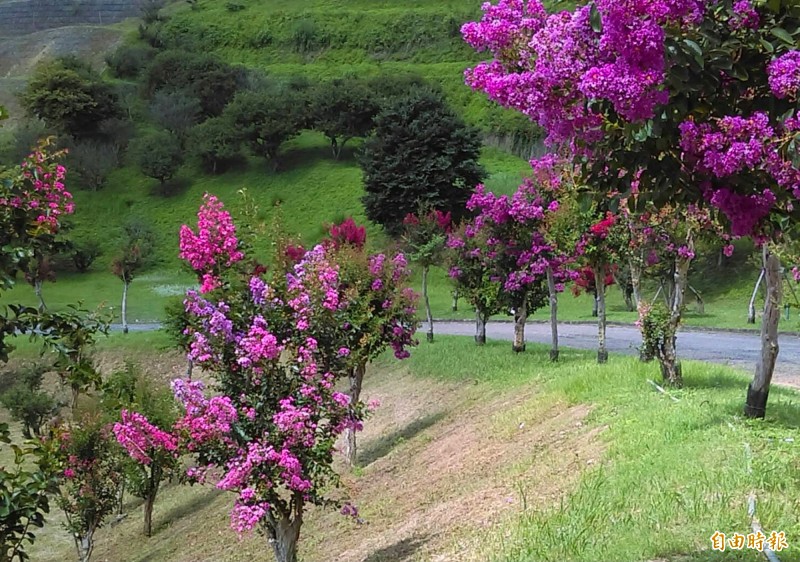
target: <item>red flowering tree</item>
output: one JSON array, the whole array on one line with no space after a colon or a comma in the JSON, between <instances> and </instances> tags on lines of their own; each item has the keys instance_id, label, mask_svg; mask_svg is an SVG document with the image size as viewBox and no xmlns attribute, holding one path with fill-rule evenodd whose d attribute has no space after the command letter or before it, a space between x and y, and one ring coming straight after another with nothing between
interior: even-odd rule
<instances>
[{"instance_id":1,"label":"red flowering tree","mask_svg":"<svg viewBox=\"0 0 800 562\"><path fill-rule=\"evenodd\" d=\"M620 255L626 246L625 232L620 226L617 215L607 211L605 216L592 224L581 237L576 247L575 255L583 259L593 274L598 322L598 346L597 359L598 363L606 363L609 355L606 346L606 313L605 298L607 285L606 280L608 273L614 265L620 259Z\"/></svg>"},{"instance_id":2,"label":"red flowering tree","mask_svg":"<svg viewBox=\"0 0 800 562\"><path fill-rule=\"evenodd\" d=\"M591 266L586 265L577 270L577 275L574 281L572 290L573 295L577 297L584 293L592 295L593 299L592 317L598 317L598 294L595 273ZM615 283L615 277L614 273L615 265L606 266L603 277L603 282L604 290Z\"/></svg>"},{"instance_id":3,"label":"red flowering tree","mask_svg":"<svg viewBox=\"0 0 800 562\"><path fill-rule=\"evenodd\" d=\"M710 204L721 211L733 236L753 235L757 241L772 239L797 220L800 207L795 202L800 189L800 173L796 165L797 105L800 82L800 53L795 45L800 16L791 2L753 2L746 0L710 3L697 0L630 2L595 0L572 10L550 15L539 1L501 0L495 5L485 4L483 21L466 24L462 29L465 38L475 49L489 51L492 59L468 71L467 82L501 104L520 110L546 129L550 143L566 143L601 199L614 190L624 196L633 191L656 205ZM744 409L747 416L764 417L772 373L778 352L777 333L780 299L779 261L766 250L764 256L768 296L762 321L762 351Z\"/></svg>"},{"instance_id":4,"label":"red flowering tree","mask_svg":"<svg viewBox=\"0 0 800 562\"><path fill-rule=\"evenodd\" d=\"M403 245L410 259L422 268L422 294L426 312L427 329L426 338L428 342L433 342L434 336L433 320L428 295L428 278L430 267L441 262L448 234L452 231L452 222L451 213L438 210L428 210L423 208L416 214L408 214L404 219Z\"/></svg>"}]
</instances>

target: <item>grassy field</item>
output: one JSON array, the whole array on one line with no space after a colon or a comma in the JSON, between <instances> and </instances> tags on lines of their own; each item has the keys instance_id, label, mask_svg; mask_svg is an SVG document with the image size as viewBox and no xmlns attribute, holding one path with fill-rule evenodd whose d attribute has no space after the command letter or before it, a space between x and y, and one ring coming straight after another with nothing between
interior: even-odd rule
<instances>
[{"instance_id":1,"label":"grassy field","mask_svg":"<svg viewBox=\"0 0 800 562\"><path fill-rule=\"evenodd\" d=\"M709 538L715 531L748 534L747 494L756 493L758 518L766 532L785 531L791 548L780 553L782 562L799 560L800 467L796 439L800 425L800 394L784 388L772 389L767 420L749 422L740 416L747 376L729 368L687 361L685 366L686 388L672 392L678 403L653 390L646 380L657 376L657 366L614 356L606 366L595 365L590 353L566 349L559 364L550 364L545 347L531 345L527 354L510 354L506 342L492 342L480 349L465 338L442 337L434 344L422 344L404 364L387 357L373 366L365 384L364 396L380 398L382 404L361 435L360 468L344 477L344 492L355 501L366 524L357 526L334 513L314 510L307 517L301 541L301 561L379 562L448 560L508 562L549 561L682 562L758 560L754 551L712 553ZM172 483L164 488L155 510L155 536L144 541L140 536L141 506L137 501L128 504L129 517L116 526L100 530L96 552L97 560L181 562L269 560L262 537L248 535L239 540L226 528L231 497L206 487L181 487ZM150 334L130 334L121 348L100 350L104 362L146 357L145 370L163 379L183 368L179 357L159 351L164 338ZM48 562L70 559L72 546L56 515L44 531L31 559Z\"/></svg>"}]
</instances>

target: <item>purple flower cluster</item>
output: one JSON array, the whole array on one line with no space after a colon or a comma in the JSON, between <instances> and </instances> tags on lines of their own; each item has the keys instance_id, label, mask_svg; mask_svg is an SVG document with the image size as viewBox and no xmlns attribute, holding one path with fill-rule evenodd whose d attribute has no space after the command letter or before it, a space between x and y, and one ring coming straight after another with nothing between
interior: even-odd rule
<instances>
[{"instance_id":1,"label":"purple flower cluster","mask_svg":"<svg viewBox=\"0 0 800 562\"><path fill-rule=\"evenodd\" d=\"M773 60L767 67L768 79L769 85L772 92L777 98L782 99L787 98L796 99L798 91L800 87L800 51L796 50L792 50Z\"/></svg>"}]
</instances>

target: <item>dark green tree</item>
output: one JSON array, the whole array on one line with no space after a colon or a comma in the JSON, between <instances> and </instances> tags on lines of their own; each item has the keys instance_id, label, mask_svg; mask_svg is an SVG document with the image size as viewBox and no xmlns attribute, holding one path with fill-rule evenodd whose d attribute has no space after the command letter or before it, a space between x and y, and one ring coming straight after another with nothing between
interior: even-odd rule
<instances>
[{"instance_id":1,"label":"dark green tree","mask_svg":"<svg viewBox=\"0 0 800 562\"><path fill-rule=\"evenodd\" d=\"M184 142L189 131L199 121L201 114L201 107L198 99L181 91L172 92L164 91L159 91L155 95L150 105L150 115L153 121L177 137L179 141Z\"/></svg>"},{"instance_id":2,"label":"dark green tree","mask_svg":"<svg viewBox=\"0 0 800 562\"><path fill-rule=\"evenodd\" d=\"M159 131L147 135L135 140L132 149L141 172L148 177L158 180L163 188L164 184L174 176L184 161L184 154L179 141L175 136L165 131Z\"/></svg>"},{"instance_id":3,"label":"dark green tree","mask_svg":"<svg viewBox=\"0 0 800 562\"><path fill-rule=\"evenodd\" d=\"M188 146L192 154L200 159L204 169L214 174L222 171L228 165L241 156L241 140L229 119L221 117L209 119L193 128L189 133Z\"/></svg>"},{"instance_id":4,"label":"dark green tree","mask_svg":"<svg viewBox=\"0 0 800 562\"><path fill-rule=\"evenodd\" d=\"M241 139L255 155L262 156L272 164L273 169L277 169L279 149L283 143L300 133L307 123L307 108L301 96L293 94L287 90L267 90L256 92L251 91L239 93L225 110L223 117L228 118L239 134Z\"/></svg>"},{"instance_id":5,"label":"dark green tree","mask_svg":"<svg viewBox=\"0 0 800 562\"><path fill-rule=\"evenodd\" d=\"M314 129L324 134L330 141L334 157L338 160L344 146L352 138L365 137L370 133L374 125L374 119L378 112L379 108L373 92L363 80L350 77L321 82L312 91L309 102L311 118Z\"/></svg>"},{"instance_id":6,"label":"dark green tree","mask_svg":"<svg viewBox=\"0 0 800 562\"><path fill-rule=\"evenodd\" d=\"M29 117L39 117L50 127L60 132L79 138L96 134L100 122L120 115L119 102L112 86L104 81L91 67L78 61L73 57L65 57L44 63L37 67L26 88L19 98Z\"/></svg>"},{"instance_id":7,"label":"dark green tree","mask_svg":"<svg viewBox=\"0 0 800 562\"><path fill-rule=\"evenodd\" d=\"M123 293L121 307L121 319L124 333L128 333L127 312L128 289L136 275L151 262L155 241L155 235L152 229L147 224L137 220L133 220L124 225L123 230L122 243L117 256L113 259L111 267L112 271L123 283Z\"/></svg>"},{"instance_id":8,"label":"dark green tree","mask_svg":"<svg viewBox=\"0 0 800 562\"><path fill-rule=\"evenodd\" d=\"M465 204L473 188L487 175L479 162L481 146L477 131L467 126L447 104L440 95L429 91L422 91L397 100L386 106L376 118L374 134L366 141L361 161L366 191L363 201L368 219L381 225L392 235L400 234L404 217L422 207L450 212L457 222L466 213Z\"/></svg>"}]
</instances>

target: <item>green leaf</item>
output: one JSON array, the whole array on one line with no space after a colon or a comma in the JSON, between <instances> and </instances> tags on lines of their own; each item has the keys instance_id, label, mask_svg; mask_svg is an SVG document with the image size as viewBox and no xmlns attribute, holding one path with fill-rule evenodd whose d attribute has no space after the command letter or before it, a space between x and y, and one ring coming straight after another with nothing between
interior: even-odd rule
<instances>
[{"instance_id":1,"label":"green leaf","mask_svg":"<svg viewBox=\"0 0 800 562\"><path fill-rule=\"evenodd\" d=\"M774 46L768 41L762 38L759 40L761 44L768 53L773 53L774 51Z\"/></svg>"},{"instance_id":2,"label":"green leaf","mask_svg":"<svg viewBox=\"0 0 800 562\"><path fill-rule=\"evenodd\" d=\"M770 11L774 13L778 13L780 9L781 5L781 0L767 0L767 6Z\"/></svg>"},{"instance_id":3,"label":"green leaf","mask_svg":"<svg viewBox=\"0 0 800 562\"><path fill-rule=\"evenodd\" d=\"M773 35L788 45L793 46L796 44L792 36L784 29L780 27L777 27L770 30Z\"/></svg>"},{"instance_id":4,"label":"green leaf","mask_svg":"<svg viewBox=\"0 0 800 562\"><path fill-rule=\"evenodd\" d=\"M601 15L595 3L592 3L590 10L590 24L593 30L597 33L602 32L602 20Z\"/></svg>"}]
</instances>

